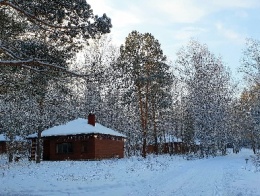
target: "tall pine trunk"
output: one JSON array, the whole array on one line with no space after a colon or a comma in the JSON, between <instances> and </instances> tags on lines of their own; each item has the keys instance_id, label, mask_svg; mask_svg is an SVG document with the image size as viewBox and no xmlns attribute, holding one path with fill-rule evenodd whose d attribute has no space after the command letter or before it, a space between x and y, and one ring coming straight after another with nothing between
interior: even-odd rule
<instances>
[{"instance_id":1,"label":"tall pine trunk","mask_svg":"<svg viewBox=\"0 0 260 196\"><path fill-rule=\"evenodd\" d=\"M142 97L140 84L139 83L138 88L139 104L140 116L142 131L142 157L146 158L146 153L147 139L146 141L147 133L147 117L148 113L149 112L145 111L147 107L147 106L145 102L145 106L142 105L144 105L143 102ZM146 103L148 101L145 100Z\"/></svg>"},{"instance_id":2,"label":"tall pine trunk","mask_svg":"<svg viewBox=\"0 0 260 196\"><path fill-rule=\"evenodd\" d=\"M158 154L158 135L157 131L156 116L156 111L155 107L156 108L155 104L155 100L156 99L152 98L152 102L153 108L152 106L153 111L152 112L153 126L153 130L154 134L153 132L154 138L154 151L157 156Z\"/></svg>"}]
</instances>

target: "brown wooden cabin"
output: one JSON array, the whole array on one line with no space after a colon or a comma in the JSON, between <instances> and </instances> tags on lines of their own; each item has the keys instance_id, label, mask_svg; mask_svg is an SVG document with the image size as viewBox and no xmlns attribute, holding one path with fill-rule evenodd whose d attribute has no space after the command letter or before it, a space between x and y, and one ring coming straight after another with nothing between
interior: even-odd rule
<instances>
[{"instance_id":1,"label":"brown wooden cabin","mask_svg":"<svg viewBox=\"0 0 260 196\"><path fill-rule=\"evenodd\" d=\"M6 153L7 151L7 140L4 134L0 134L0 154Z\"/></svg>"},{"instance_id":2,"label":"brown wooden cabin","mask_svg":"<svg viewBox=\"0 0 260 196\"><path fill-rule=\"evenodd\" d=\"M166 136L166 142L159 142L158 145L158 150L159 154L168 154L166 153L173 154L183 154L191 152L197 152L198 150L198 146L197 144L191 145L189 145L181 140L181 139L174 137ZM147 146L147 153L150 154L154 154L155 152L155 145L153 144L151 144Z\"/></svg>"},{"instance_id":3,"label":"brown wooden cabin","mask_svg":"<svg viewBox=\"0 0 260 196\"><path fill-rule=\"evenodd\" d=\"M95 116L90 113L88 120L80 118L69 122L67 124L54 127L46 130L42 132L43 150L43 154L42 159L45 160L95 160L113 158L124 158L124 144L125 136L113 130L103 126L95 122ZM35 160L36 146L36 133L27 137L31 140L31 160Z\"/></svg>"},{"instance_id":4,"label":"brown wooden cabin","mask_svg":"<svg viewBox=\"0 0 260 196\"><path fill-rule=\"evenodd\" d=\"M158 144L158 148L159 154L168 154L166 153L173 154L183 154L187 152L187 147L186 149L185 143L181 142L168 142L164 143L160 143ZM147 149L147 153L149 153L150 154L155 153L155 145L151 144L149 145L148 145Z\"/></svg>"},{"instance_id":5,"label":"brown wooden cabin","mask_svg":"<svg viewBox=\"0 0 260 196\"><path fill-rule=\"evenodd\" d=\"M12 149L13 152L14 150L18 152L18 153L25 150L24 149L23 147L26 145L26 141L22 138L18 136L15 136L13 139L14 141ZM8 149L8 145L11 140L4 134L0 134L0 154L2 154L7 153Z\"/></svg>"}]
</instances>

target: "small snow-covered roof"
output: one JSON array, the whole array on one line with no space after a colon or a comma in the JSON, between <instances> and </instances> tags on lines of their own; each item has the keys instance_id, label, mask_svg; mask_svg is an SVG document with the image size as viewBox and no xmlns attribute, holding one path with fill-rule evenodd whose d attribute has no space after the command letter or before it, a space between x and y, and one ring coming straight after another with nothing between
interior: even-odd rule
<instances>
[{"instance_id":1,"label":"small snow-covered roof","mask_svg":"<svg viewBox=\"0 0 260 196\"><path fill-rule=\"evenodd\" d=\"M172 135L165 135L166 142L182 142L182 139Z\"/></svg>"},{"instance_id":2,"label":"small snow-covered roof","mask_svg":"<svg viewBox=\"0 0 260 196\"><path fill-rule=\"evenodd\" d=\"M98 123L95 123L95 126L88 124L88 121L85 119L79 118L62 125L56 126L53 127L43 131L41 135L42 137L57 136L71 135L88 134L102 134L111 135L115 136L126 137L126 136L122 134L104 126ZM28 136L27 138L33 138L37 137L37 134L36 133Z\"/></svg>"},{"instance_id":3,"label":"small snow-covered roof","mask_svg":"<svg viewBox=\"0 0 260 196\"><path fill-rule=\"evenodd\" d=\"M200 145L201 144L200 140L196 139L195 138L195 143L196 145Z\"/></svg>"},{"instance_id":4,"label":"small snow-covered roof","mask_svg":"<svg viewBox=\"0 0 260 196\"><path fill-rule=\"evenodd\" d=\"M0 142L6 142L10 141L10 138L8 137L4 134L0 134ZM19 136L15 136L14 139L14 141L23 141L24 139L23 138Z\"/></svg>"},{"instance_id":5,"label":"small snow-covered roof","mask_svg":"<svg viewBox=\"0 0 260 196\"><path fill-rule=\"evenodd\" d=\"M0 134L0 141L6 141L7 139L5 135L4 134Z\"/></svg>"}]
</instances>

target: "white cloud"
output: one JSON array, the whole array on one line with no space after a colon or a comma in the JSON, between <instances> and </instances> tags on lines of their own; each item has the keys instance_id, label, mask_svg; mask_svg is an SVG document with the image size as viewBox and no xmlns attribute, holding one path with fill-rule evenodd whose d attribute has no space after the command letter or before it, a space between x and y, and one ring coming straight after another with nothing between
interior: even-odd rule
<instances>
[{"instance_id":1,"label":"white cloud","mask_svg":"<svg viewBox=\"0 0 260 196\"><path fill-rule=\"evenodd\" d=\"M91 5L95 13L99 14L107 13L108 15L113 21L115 27L121 27L133 24L148 23L162 24L173 23L195 23L205 18L209 15L224 9L249 8L253 8L260 7L260 0L149 0L151 1L143 0L133 0L129 1L113 0L88 0L87 2Z\"/></svg>"},{"instance_id":2,"label":"white cloud","mask_svg":"<svg viewBox=\"0 0 260 196\"><path fill-rule=\"evenodd\" d=\"M249 17L249 16L248 12L247 12L243 10L241 11L242 10L238 11L235 13L236 16L240 18L244 18L244 19Z\"/></svg>"},{"instance_id":3,"label":"white cloud","mask_svg":"<svg viewBox=\"0 0 260 196\"><path fill-rule=\"evenodd\" d=\"M141 20L134 14L127 12L129 13L122 11L117 11L113 13L112 18L112 22L113 26L118 27L116 28L121 28L126 26L138 24L142 23L142 20Z\"/></svg>"},{"instance_id":4,"label":"white cloud","mask_svg":"<svg viewBox=\"0 0 260 196\"><path fill-rule=\"evenodd\" d=\"M166 22L185 23L193 23L198 21L203 17L206 15L206 11L200 4L196 4L195 1L189 0L174 0L176 1L163 0L157 1L159 0L152 0L148 3L152 5L151 7L156 14L153 16L155 17L159 16L157 14L164 17L163 18L167 20L165 21L160 21L162 22Z\"/></svg>"},{"instance_id":5,"label":"white cloud","mask_svg":"<svg viewBox=\"0 0 260 196\"><path fill-rule=\"evenodd\" d=\"M119 7L117 5L115 0L115 2L106 0L88 0L88 2L91 6L93 10L94 14L100 15L104 13L105 13L111 18L113 27L120 28L127 26L136 24L140 24L142 21L142 20L136 12L134 8L133 10L133 6Z\"/></svg>"},{"instance_id":6,"label":"white cloud","mask_svg":"<svg viewBox=\"0 0 260 196\"><path fill-rule=\"evenodd\" d=\"M96 15L100 15L104 13L106 13L111 10L112 10L111 6L108 4L106 4L104 0L94 1L96 0L88 0L87 3L90 4L91 8L93 9L93 13Z\"/></svg>"},{"instance_id":7,"label":"white cloud","mask_svg":"<svg viewBox=\"0 0 260 196\"><path fill-rule=\"evenodd\" d=\"M207 16L224 10L234 10L238 8L246 9L251 8L255 8L260 7L260 0L159 0L149 0L146 7L149 6L146 12L153 13L152 17L156 18L162 18L165 20L160 20L161 23L171 22L178 23L195 23L207 18ZM241 11L242 16L246 16L245 13Z\"/></svg>"},{"instance_id":8,"label":"white cloud","mask_svg":"<svg viewBox=\"0 0 260 196\"><path fill-rule=\"evenodd\" d=\"M259 7L260 5L260 1L258 0L211 0L212 5L217 7L218 8L223 8L221 9L226 8L252 8Z\"/></svg>"},{"instance_id":9,"label":"white cloud","mask_svg":"<svg viewBox=\"0 0 260 196\"><path fill-rule=\"evenodd\" d=\"M175 39L182 41L186 41L193 37L197 36L208 31L208 30L204 28L195 27L189 26L191 27L185 27L173 33Z\"/></svg>"},{"instance_id":10,"label":"white cloud","mask_svg":"<svg viewBox=\"0 0 260 196\"><path fill-rule=\"evenodd\" d=\"M121 27L126 26L130 24L138 24L142 22L160 24L172 22L181 23L193 23L200 20L207 12L203 6L196 2L199 0L159 0L149 0L151 1L143 0L144 1L139 0L125 1L124 2L117 0L89 0L87 1L93 9L94 13L100 15L105 13L113 20L113 25L117 27L117 25Z\"/></svg>"},{"instance_id":11,"label":"white cloud","mask_svg":"<svg viewBox=\"0 0 260 196\"><path fill-rule=\"evenodd\" d=\"M241 34L230 29L229 29L226 27L220 22L217 22L219 23L215 23L217 24L215 25L219 33L226 38L231 41L237 44L243 44L245 39L245 37Z\"/></svg>"}]
</instances>

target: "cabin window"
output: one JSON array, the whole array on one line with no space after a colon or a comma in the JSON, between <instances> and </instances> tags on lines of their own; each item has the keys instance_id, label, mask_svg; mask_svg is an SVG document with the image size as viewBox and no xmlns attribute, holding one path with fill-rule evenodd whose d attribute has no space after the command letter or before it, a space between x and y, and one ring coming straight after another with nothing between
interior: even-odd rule
<instances>
[{"instance_id":1,"label":"cabin window","mask_svg":"<svg viewBox=\"0 0 260 196\"><path fill-rule=\"evenodd\" d=\"M72 153L73 152L72 149L72 143L60 143L56 145L56 153L67 154L68 153Z\"/></svg>"},{"instance_id":2,"label":"cabin window","mask_svg":"<svg viewBox=\"0 0 260 196\"><path fill-rule=\"evenodd\" d=\"M86 142L82 142L81 145L81 152L85 152L84 153L88 152L88 143Z\"/></svg>"}]
</instances>

